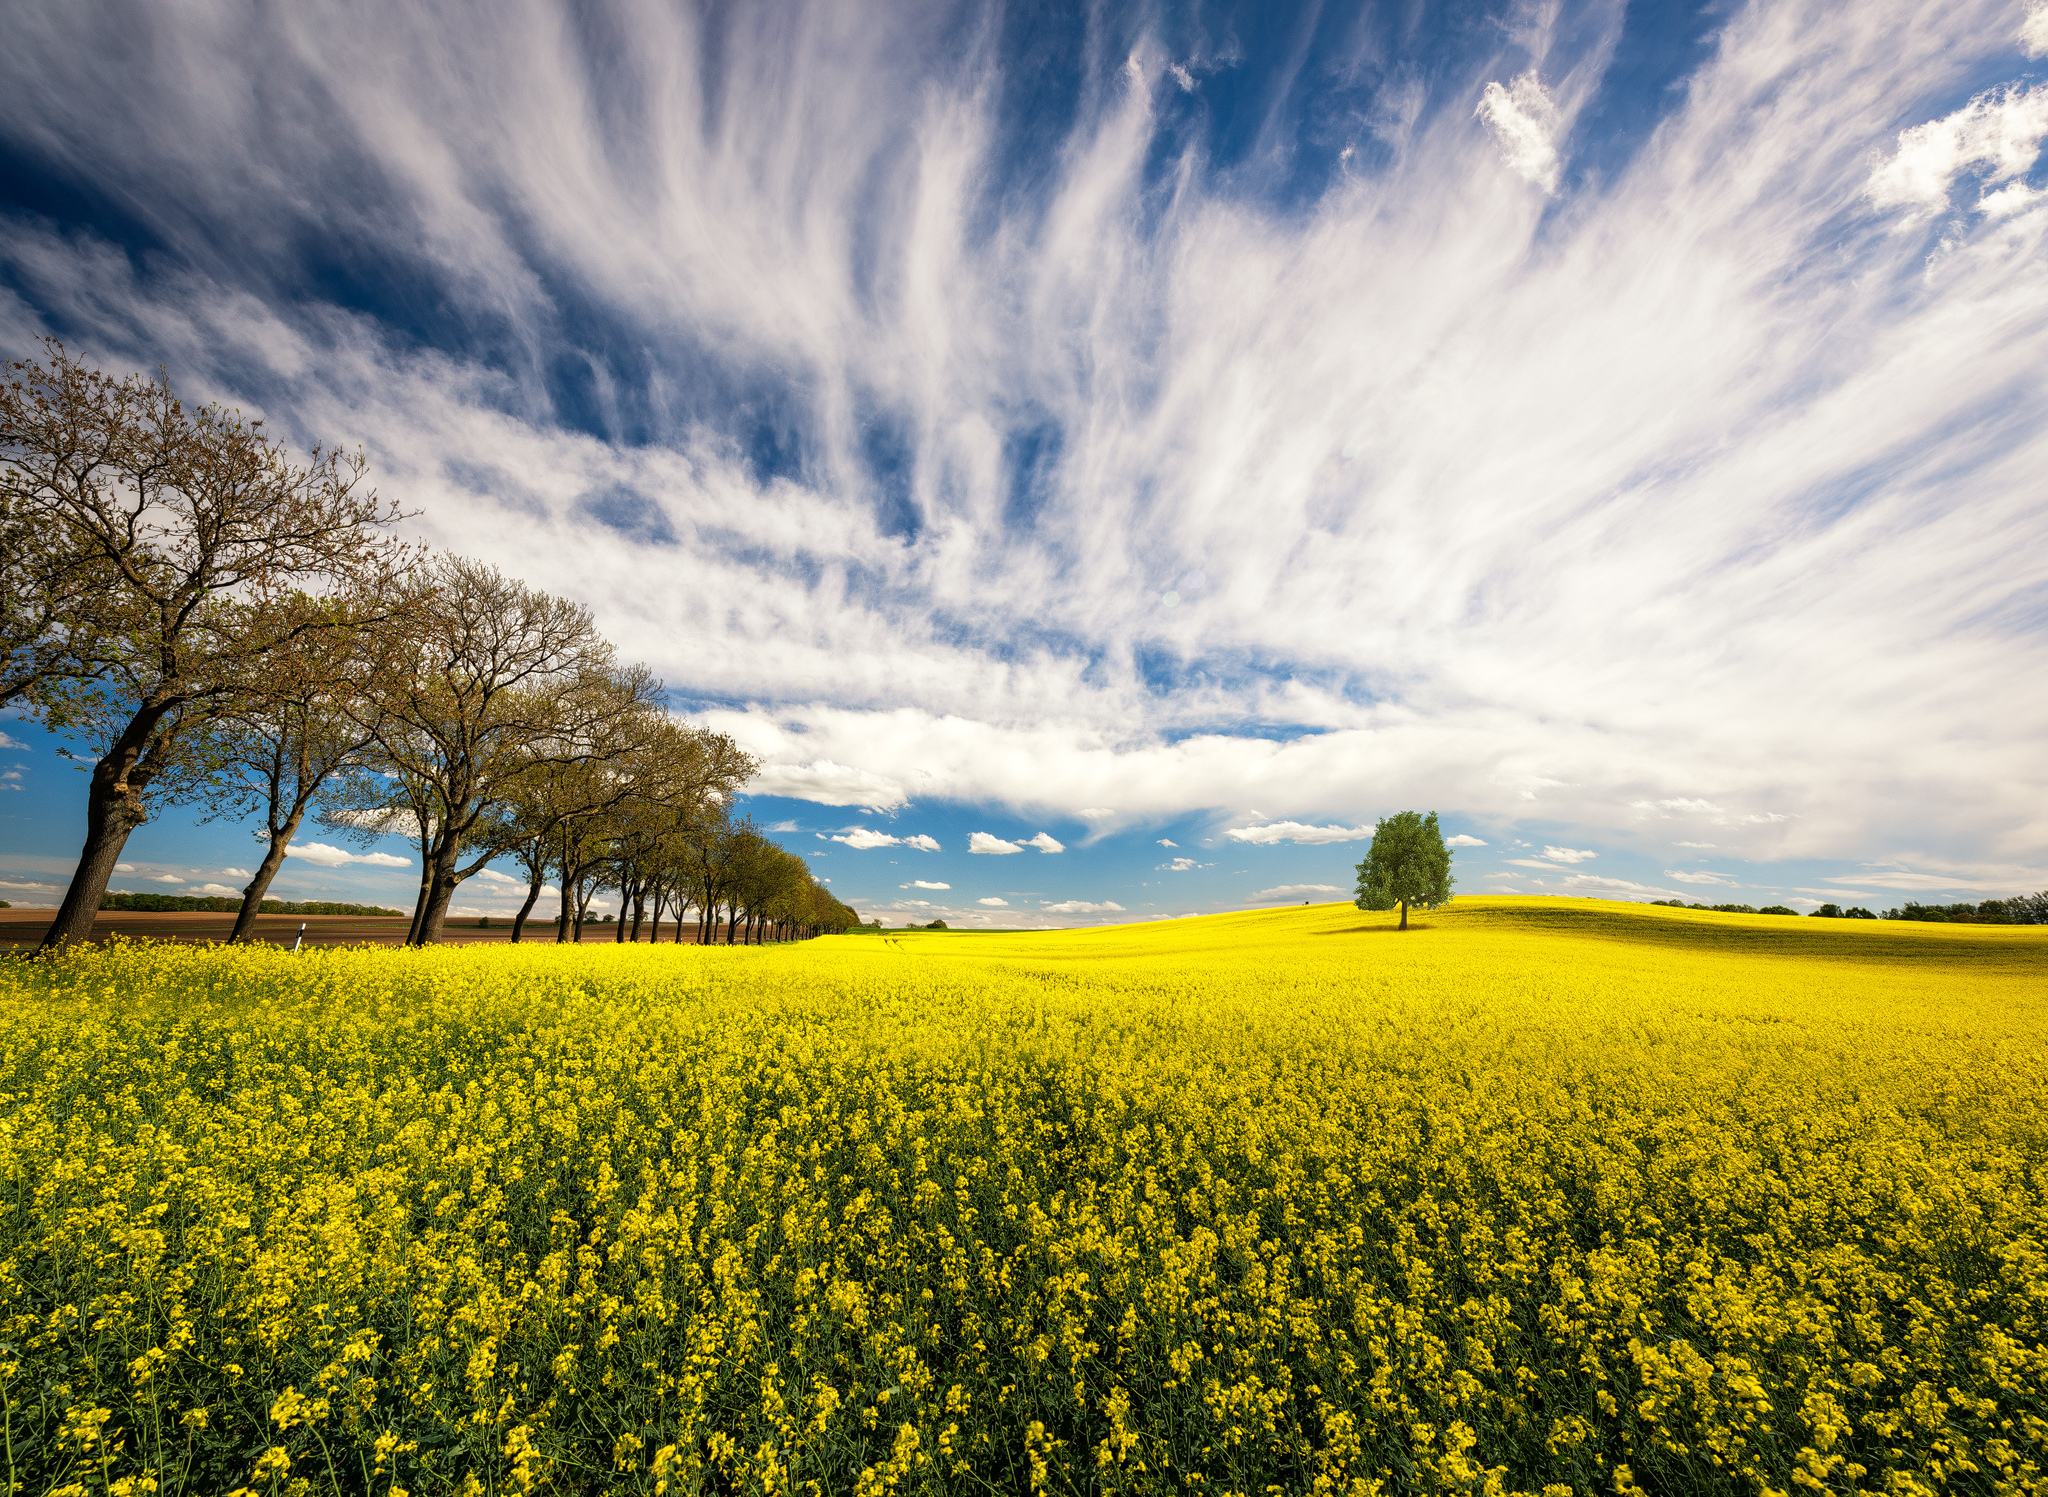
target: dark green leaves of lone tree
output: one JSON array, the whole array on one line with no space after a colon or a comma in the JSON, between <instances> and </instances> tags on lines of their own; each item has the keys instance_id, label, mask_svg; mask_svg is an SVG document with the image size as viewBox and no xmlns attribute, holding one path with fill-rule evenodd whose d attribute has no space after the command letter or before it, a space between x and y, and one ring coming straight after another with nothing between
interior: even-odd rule
<instances>
[{"instance_id":1,"label":"dark green leaves of lone tree","mask_svg":"<svg viewBox=\"0 0 2048 1497\"><path fill-rule=\"evenodd\" d=\"M1399 905L1401 912L1400 928L1406 930L1410 905L1429 911L1448 903L1452 897L1451 854L1439 830L1436 813L1425 816L1411 811L1379 819L1365 860L1357 866L1357 906L1363 910L1384 911Z\"/></svg>"}]
</instances>

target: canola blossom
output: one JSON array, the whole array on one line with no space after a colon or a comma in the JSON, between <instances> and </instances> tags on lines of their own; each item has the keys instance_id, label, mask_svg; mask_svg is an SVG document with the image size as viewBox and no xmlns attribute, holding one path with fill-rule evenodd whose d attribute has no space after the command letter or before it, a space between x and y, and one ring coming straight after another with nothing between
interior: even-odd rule
<instances>
[{"instance_id":1,"label":"canola blossom","mask_svg":"<svg viewBox=\"0 0 2048 1497\"><path fill-rule=\"evenodd\" d=\"M556 947L320 951L119 945L51 963L0 962L0 1384L9 1493L780 1493L2048 1492L2048 943L2037 929L1808 921L1561 901L1479 899L1412 922L1333 905L1074 933L831 938L784 948Z\"/></svg>"}]
</instances>

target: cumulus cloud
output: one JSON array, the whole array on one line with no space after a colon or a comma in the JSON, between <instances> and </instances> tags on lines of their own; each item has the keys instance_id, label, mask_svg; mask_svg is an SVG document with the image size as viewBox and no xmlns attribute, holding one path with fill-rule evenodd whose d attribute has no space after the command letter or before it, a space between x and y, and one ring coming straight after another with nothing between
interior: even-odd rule
<instances>
[{"instance_id":1,"label":"cumulus cloud","mask_svg":"<svg viewBox=\"0 0 2048 1497\"><path fill-rule=\"evenodd\" d=\"M1451 848L1482 847L1489 845L1484 841L1468 834L1459 834L1446 839L1446 845Z\"/></svg>"},{"instance_id":2,"label":"cumulus cloud","mask_svg":"<svg viewBox=\"0 0 2048 1497\"><path fill-rule=\"evenodd\" d=\"M196 886L195 893L201 895L227 897L241 895L243 891L217 883L210 882Z\"/></svg>"},{"instance_id":3,"label":"cumulus cloud","mask_svg":"<svg viewBox=\"0 0 2048 1497\"><path fill-rule=\"evenodd\" d=\"M1075 813L1080 818L1090 820L1106 820L1114 817L1116 813L1114 809L1103 807L1088 807L1080 810Z\"/></svg>"},{"instance_id":4,"label":"cumulus cloud","mask_svg":"<svg viewBox=\"0 0 2048 1497\"><path fill-rule=\"evenodd\" d=\"M1163 838L1157 840L1157 845L1169 848L1174 848L1179 845L1172 840Z\"/></svg>"},{"instance_id":5,"label":"cumulus cloud","mask_svg":"<svg viewBox=\"0 0 2048 1497\"><path fill-rule=\"evenodd\" d=\"M970 835L969 853L976 854L1004 855L1022 852L1022 848L1018 843L1005 840L985 832L975 832Z\"/></svg>"},{"instance_id":6,"label":"cumulus cloud","mask_svg":"<svg viewBox=\"0 0 2048 1497\"><path fill-rule=\"evenodd\" d=\"M1556 863L1575 864L1595 858L1599 855L1592 850L1555 846L1546 846L1540 856L1545 859Z\"/></svg>"},{"instance_id":7,"label":"cumulus cloud","mask_svg":"<svg viewBox=\"0 0 2048 1497\"><path fill-rule=\"evenodd\" d=\"M55 886L45 883L0 880L0 888L12 890L35 892L54 892Z\"/></svg>"},{"instance_id":8,"label":"cumulus cloud","mask_svg":"<svg viewBox=\"0 0 2048 1497\"><path fill-rule=\"evenodd\" d=\"M1556 104L1533 71L1517 76L1507 88L1496 82L1487 83L1475 113L1495 133L1503 162L1514 174L1552 194L1557 190L1562 166L1556 143L1561 119Z\"/></svg>"},{"instance_id":9,"label":"cumulus cloud","mask_svg":"<svg viewBox=\"0 0 2048 1497\"><path fill-rule=\"evenodd\" d=\"M1181 856L1160 865L1156 865L1155 871L1167 871L1178 872L1189 871L1214 865L1202 863L1191 857Z\"/></svg>"},{"instance_id":10,"label":"cumulus cloud","mask_svg":"<svg viewBox=\"0 0 2048 1497\"><path fill-rule=\"evenodd\" d=\"M1372 838L1372 827L1314 826L1292 821L1278 821L1261 825L1227 828L1224 835L1235 841L1257 845L1268 845L1286 842L1314 845Z\"/></svg>"},{"instance_id":11,"label":"cumulus cloud","mask_svg":"<svg viewBox=\"0 0 2048 1497\"><path fill-rule=\"evenodd\" d=\"M842 843L856 850L868 850L902 845L902 839L865 826L857 826L842 834L833 834L828 840Z\"/></svg>"},{"instance_id":12,"label":"cumulus cloud","mask_svg":"<svg viewBox=\"0 0 2048 1497\"><path fill-rule=\"evenodd\" d=\"M1987 91L1944 118L1910 128L1898 136L1895 154L1872 169L1865 191L1878 207L1901 207L1921 217L1947 206L1957 178L1972 171L1986 183L2006 182L2027 172L2038 157L2043 137L2048 135L2048 87L2009 86Z\"/></svg>"},{"instance_id":13,"label":"cumulus cloud","mask_svg":"<svg viewBox=\"0 0 2048 1497\"><path fill-rule=\"evenodd\" d=\"M1035 847L1042 853L1049 854L1065 852L1065 845L1043 831L1026 840L1023 845Z\"/></svg>"},{"instance_id":14,"label":"cumulus cloud","mask_svg":"<svg viewBox=\"0 0 2048 1497\"><path fill-rule=\"evenodd\" d=\"M1043 912L1051 914L1083 914L1123 912L1125 907L1112 901L1096 902L1070 900L1056 903L1042 903Z\"/></svg>"},{"instance_id":15,"label":"cumulus cloud","mask_svg":"<svg viewBox=\"0 0 2048 1497\"><path fill-rule=\"evenodd\" d=\"M1316 883L1304 883L1283 885L1261 890L1248 897L1253 902L1274 902L1304 900L1313 900L1320 896L1340 895L1347 892L1339 886Z\"/></svg>"},{"instance_id":16,"label":"cumulus cloud","mask_svg":"<svg viewBox=\"0 0 2048 1497\"><path fill-rule=\"evenodd\" d=\"M24 751L28 749L29 745L10 736L5 731L0 731L0 749Z\"/></svg>"},{"instance_id":17,"label":"cumulus cloud","mask_svg":"<svg viewBox=\"0 0 2048 1497\"><path fill-rule=\"evenodd\" d=\"M253 871L234 867L225 867L219 871L225 876L249 879L254 877Z\"/></svg>"},{"instance_id":18,"label":"cumulus cloud","mask_svg":"<svg viewBox=\"0 0 2048 1497\"><path fill-rule=\"evenodd\" d=\"M0 773L0 789L19 790L23 788L21 782L24 777L21 770L17 768Z\"/></svg>"},{"instance_id":19,"label":"cumulus cloud","mask_svg":"<svg viewBox=\"0 0 2048 1497\"><path fill-rule=\"evenodd\" d=\"M185 881L178 876L170 874L148 876L153 881L169 884L181 884Z\"/></svg>"},{"instance_id":20,"label":"cumulus cloud","mask_svg":"<svg viewBox=\"0 0 2048 1497\"><path fill-rule=\"evenodd\" d=\"M942 850L936 838L926 834L915 834L902 839L902 845L908 848L922 851L935 852Z\"/></svg>"},{"instance_id":21,"label":"cumulus cloud","mask_svg":"<svg viewBox=\"0 0 2048 1497\"><path fill-rule=\"evenodd\" d=\"M1008 901L999 897L984 897L977 900L978 904L991 907L1008 907Z\"/></svg>"},{"instance_id":22,"label":"cumulus cloud","mask_svg":"<svg viewBox=\"0 0 2048 1497\"><path fill-rule=\"evenodd\" d=\"M1682 871L1666 869L1664 875L1676 881L1689 884L1738 886L1737 880L1718 873L1703 870L1695 871Z\"/></svg>"},{"instance_id":23,"label":"cumulus cloud","mask_svg":"<svg viewBox=\"0 0 2048 1497\"><path fill-rule=\"evenodd\" d=\"M948 890L952 887L950 883L920 880L916 880L911 883L898 886L902 888L913 887L928 890Z\"/></svg>"},{"instance_id":24,"label":"cumulus cloud","mask_svg":"<svg viewBox=\"0 0 2048 1497\"><path fill-rule=\"evenodd\" d=\"M314 842L303 844L292 843L286 848L285 857L298 858L322 867L338 867L357 865L392 868L412 867L408 859L380 852L355 853L323 843Z\"/></svg>"},{"instance_id":25,"label":"cumulus cloud","mask_svg":"<svg viewBox=\"0 0 2048 1497\"><path fill-rule=\"evenodd\" d=\"M768 764L748 783L749 792L803 800L831 806L853 806L879 811L895 809L907 804L907 794L901 782L861 769L853 768L827 760L804 764Z\"/></svg>"},{"instance_id":26,"label":"cumulus cloud","mask_svg":"<svg viewBox=\"0 0 2048 1497\"><path fill-rule=\"evenodd\" d=\"M117 862L114 871L118 873L131 873L135 871L135 865L128 862Z\"/></svg>"}]
</instances>

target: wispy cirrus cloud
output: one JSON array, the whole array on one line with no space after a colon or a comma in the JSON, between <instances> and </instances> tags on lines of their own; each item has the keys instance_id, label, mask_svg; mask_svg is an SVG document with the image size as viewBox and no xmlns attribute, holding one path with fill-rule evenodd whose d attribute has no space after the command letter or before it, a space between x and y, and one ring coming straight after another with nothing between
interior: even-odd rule
<instances>
[{"instance_id":1,"label":"wispy cirrus cloud","mask_svg":"<svg viewBox=\"0 0 2048 1497\"><path fill-rule=\"evenodd\" d=\"M2026 181L2041 90L2010 75L2014 39L2043 48L2040 13L1977 0L1842 7L1782 0L1716 13L1696 70L1647 102L1656 129L1608 140L1583 102L1602 86L1623 11L1599 4L1541 9L1378 90L1320 173L1271 185L1188 123L1210 79L1159 38L1173 18L1133 11L1059 113L1014 133L1003 28L792 3L744 8L716 36L693 10L631 9L600 29L543 0L480 32L455 6L309 3L257 11L197 0L181 7L35 5L0 63L0 138L17 159L116 208L73 222L23 210L0 217L0 342L55 328L115 368L167 364L192 393L227 395L298 437L365 443L383 488L425 512L414 529L594 604L608 633L763 758L763 792L885 811L926 796L1108 822L1203 811L1357 841L1356 821L1418 804L1542 823L1574 844L1690 816L1723 826L1729 856L1865 857L1905 845L2028 863L2048 841L2043 705L2007 689L2048 664L2038 606L2048 559L2008 540L2043 526L2044 210ZM1257 160L1313 155L1306 128Z\"/></svg>"}]
</instances>

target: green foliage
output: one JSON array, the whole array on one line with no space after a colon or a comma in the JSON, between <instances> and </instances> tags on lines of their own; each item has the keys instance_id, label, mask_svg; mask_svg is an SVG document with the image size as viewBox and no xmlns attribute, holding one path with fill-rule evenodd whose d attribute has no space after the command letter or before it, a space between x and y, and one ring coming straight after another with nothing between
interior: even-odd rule
<instances>
[{"instance_id":1,"label":"green foliage","mask_svg":"<svg viewBox=\"0 0 2048 1497\"><path fill-rule=\"evenodd\" d=\"M1411 811L1380 819L1365 859L1355 868L1358 876L1356 903L1360 909L1384 911L1400 905L1405 929L1409 906L1431 911L1448 903L1452 897L1451 853L1440 832L1435 811L1425 816Z\"/></svg>"},{"instance_id":2,"label":"green foliage","mask_svg":"<svg viewBox=\"0 0 2048 1497\"><path fill-rule=\"evenodd\" d=\"M2001 900L1991 899L1973 904L1929 905L1909 901L1899 908L1886 911L1883 918L1928 923L2013 924L2029 925L2048 924L2048 890L2040 893Z\"/></svg>"},{"instance_id":3,"label":"green foliage","mask_svg":"<svg viewBox=\"0 0 2048 1497\"><path fill-rule=\"evenodd\" d=\"M1798 912L1783 905L1769 905L1759 909L1756 913L1772 915L1796 916Z\"/></svg>"}]
</instances>

